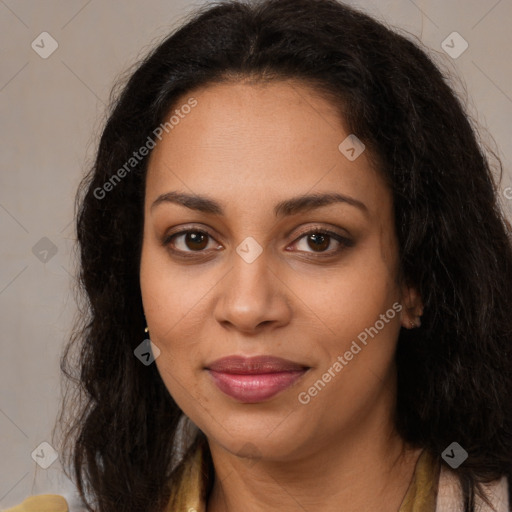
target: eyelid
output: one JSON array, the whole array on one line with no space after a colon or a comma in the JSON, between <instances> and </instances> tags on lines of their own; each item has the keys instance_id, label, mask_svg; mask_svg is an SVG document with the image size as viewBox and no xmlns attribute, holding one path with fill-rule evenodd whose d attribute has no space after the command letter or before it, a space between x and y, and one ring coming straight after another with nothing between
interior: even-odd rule
<instances>
[{"instance_id":1,"label":"eyelid","mask_svg":"<svg viewBox=\"0 0 512 512\"><path fill-rule=\"evenodd\" d=\"M173 236L178 235L185 234L189 232L200 232L208 234L211 237L216 240L217 235L212 233L212 229L208 227L205 227L199 224L191 224L189 225L181 225L174 230L174 229L165 232L162 239L168 239Z\"/></svg>"},{"instance_id":2,"label":"eyelid","mask_svg":"<svg viewBox=\"0 0 512 512\"><path fill-rule=\"evenodd\" d=\"M309 225L303 229L299 230L299 232L295 234L294 242L298 238L308 234L314 233L318 232L328 234L349 240L351 239L351 235L347 231L340 228L336 228L346 233L344 234L340 233L333 228L323 225L317 224Z\"/></svg>"}]
</instances>

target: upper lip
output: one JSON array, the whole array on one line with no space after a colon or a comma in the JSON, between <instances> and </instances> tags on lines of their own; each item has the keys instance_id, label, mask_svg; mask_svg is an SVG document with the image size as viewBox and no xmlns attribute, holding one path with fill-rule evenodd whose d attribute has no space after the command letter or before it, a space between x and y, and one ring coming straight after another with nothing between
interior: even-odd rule
<instances>
[{"instance_id":1,"label":"upper lip","mask_svg":"<svg viewBox=\"0 0 512 512\"><path fill-rule=\"evenodd\" d=\"M302 371L309 367L286 359L266 355L262 356L247 357L234 355L222 358L215 361L207 366L207 369L218 372L236 374L257 374L274 373L290 371Z\"/></svg>"}]
</instances>

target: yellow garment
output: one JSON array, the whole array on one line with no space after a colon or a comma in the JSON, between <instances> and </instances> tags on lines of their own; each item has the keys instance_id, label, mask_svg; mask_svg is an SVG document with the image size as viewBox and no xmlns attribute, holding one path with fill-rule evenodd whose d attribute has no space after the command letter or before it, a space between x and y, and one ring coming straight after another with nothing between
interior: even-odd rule
<instances>
[{"instance_id":1,"label":"yellow garment","mask_svg":"<svg viewBox=\"0 0 512 512\"><path fill-rule=\"evenodd\" d=\"M5 512L69 512L67 501L62 496L58 495L39 495L37 496L32 496L24 500L21 504L3 511Z\"/></svg>"},{"instance_id":2,"label":"yellow garment","mask_svg":"<svg viewBox=\"0 0 512 512\"><path fill-rule=\"evenodd\" d=\"M435 512L437 499L440 471L440 465L427 450L423 450L418 459L411 482L398 512Z\"/></svg>"},{"instance_id":3,"label":"yellow garment","mask_svg":"<svg viewBox=\"0 0 512 512\"><path fill-rule=\"evenodd\" d=\"M202 512L206 512L207 465L205 461L204 454L205 447L201 444L189 459L185 462L184 469L175 492L171 494L167 512Z\"/></svg>"}]
</instances>

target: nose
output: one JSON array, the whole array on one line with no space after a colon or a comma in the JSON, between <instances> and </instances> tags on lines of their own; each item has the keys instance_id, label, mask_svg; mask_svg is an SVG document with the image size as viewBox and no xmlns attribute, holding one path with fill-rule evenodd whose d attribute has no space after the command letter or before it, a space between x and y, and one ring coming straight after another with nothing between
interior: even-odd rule
<instances>
[{"instance_id":1,"label":"nose","mask_svg":"<svg viewBox=\"0 0 512 512\"><path fill-rule=\"evenodd\" d=\"M247 333L255 333L265 328L269 329L285 326L291 319L291 309L286 286L270 267L264 252L253 263L248 263L235 253L233 257L233 267L221 282L221 286L217 288L218 298L215 307L214 314L217 321L225 328Z\"/></svg>"}]
</instances>

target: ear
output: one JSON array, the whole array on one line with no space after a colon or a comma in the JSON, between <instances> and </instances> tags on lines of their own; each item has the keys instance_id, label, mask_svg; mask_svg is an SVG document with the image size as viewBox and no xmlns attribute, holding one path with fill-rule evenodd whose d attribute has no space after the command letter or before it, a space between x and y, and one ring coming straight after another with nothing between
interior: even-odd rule
<instances>
[{"instance_id":1,"label":"ear","mask_svg":"<svg viewBox=\"0 0 512 512\"><path fill-rule=\"evenodd\" d=\"M401 314L401 323L404 328L411 329L416 328L421 326L421 318L424 309L422 300L420 295L415 287L407 285L403 285L401 292L401 303L403 307Z\"/></svg>"}]
</instances>

